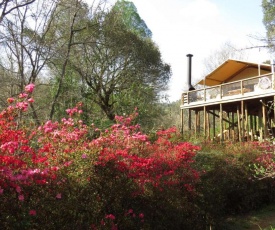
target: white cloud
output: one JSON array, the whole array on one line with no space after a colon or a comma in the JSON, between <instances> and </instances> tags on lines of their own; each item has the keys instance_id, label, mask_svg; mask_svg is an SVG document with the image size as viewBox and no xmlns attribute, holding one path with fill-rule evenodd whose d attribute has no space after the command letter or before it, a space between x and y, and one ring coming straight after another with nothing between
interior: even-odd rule
<instances>
[{"instance_id":1,"label":"white cloud","mask_svg":"<svg viewBox=\"0 0 275 230\"><path fill-rule=\"evenodd\" d=\"M207 24L212 21L216 19L219 15L220 14L217 6L213 3L207 0L194 0L188 4L180 10L180 14L187 20L191 20L193 22L192 23L200 25L203 23L203 24Z\"/></svg>"}]
</instances>

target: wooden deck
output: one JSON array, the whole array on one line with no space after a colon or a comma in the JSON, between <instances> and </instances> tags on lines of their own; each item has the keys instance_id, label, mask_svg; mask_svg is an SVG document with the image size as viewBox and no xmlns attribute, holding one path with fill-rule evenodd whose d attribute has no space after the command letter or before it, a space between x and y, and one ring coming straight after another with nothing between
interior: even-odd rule
<instances>
[{"instance_id":1,"label":"wooden deck","mask_svg":"<svg viewBox=\"0 0 275 230\"><path fill-rule=\"evenodd\" d=\"M255 99L259 99L275 95L274 83L273 74L267 74L242 80L226 83L220 85L186 92L182 94L182 102L181 109L194 109L199 107L211 105L228 103L245 100Z\"/></svg>"}]
</instances>

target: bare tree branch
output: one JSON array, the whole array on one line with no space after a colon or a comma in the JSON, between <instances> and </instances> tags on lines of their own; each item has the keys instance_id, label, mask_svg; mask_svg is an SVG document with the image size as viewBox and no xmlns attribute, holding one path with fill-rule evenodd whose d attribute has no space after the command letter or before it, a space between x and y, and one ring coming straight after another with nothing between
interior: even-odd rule
<instances>
[{"instance_id":1,"label":"bare tree branch","mask_svg":"<svg viewBox=\"0 0 275 230\"><path fill-rule=\"evenodd\" d=\"M35 2L37 0L22 0L22 1L18 3L17 1L15 4L13 0L2 0L0 3L0 23L1 23L6 15L10 14L13 10L26 6Z\"/></svg>"}]
</instances>

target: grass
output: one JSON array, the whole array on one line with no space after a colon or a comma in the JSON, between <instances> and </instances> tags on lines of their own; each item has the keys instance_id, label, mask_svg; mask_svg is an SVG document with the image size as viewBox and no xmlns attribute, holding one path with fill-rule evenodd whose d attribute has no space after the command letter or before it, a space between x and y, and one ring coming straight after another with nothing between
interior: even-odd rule
<instances>
[{"instance_id":1,"label":"grass","mask_svg":"<svg viewBox=\"0 0 275 230\"><path fill-rule=\"evenodd\" d=\"M230 230L275 230L275 204L266 207L260 210L256 211L254 211L245 215L233 217L228 218L225 224L225 229Z\"/></svg>"}]
</instances>

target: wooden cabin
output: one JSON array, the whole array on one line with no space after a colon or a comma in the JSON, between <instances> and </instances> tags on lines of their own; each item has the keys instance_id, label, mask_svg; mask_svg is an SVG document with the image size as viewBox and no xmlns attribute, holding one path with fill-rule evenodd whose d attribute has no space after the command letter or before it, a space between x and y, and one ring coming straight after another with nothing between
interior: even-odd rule
<instances>
[{"instance_id":1,"label":"wooden cabin","mask_svg":"<svg viewBox=\"0 0 275 230\"><path fill-rule=\"evenodd\" d=\"M237 60L228 60L221 65L198 83L200 89L194 89L191 85L191 70L189 70L189 91L182 93L181 114L181 126L182 132L188 132L198 136L198 135L210 140L224 141L228 140L232 141L261 140L267 139L274 136L275 126L274 122L275 118L274 107L275 91L273 66L266 64L260 64ZM191 69L191 59L192 55L186 55L190 58L189 65L189 69Z\"/></svg>"}]
</instances>

